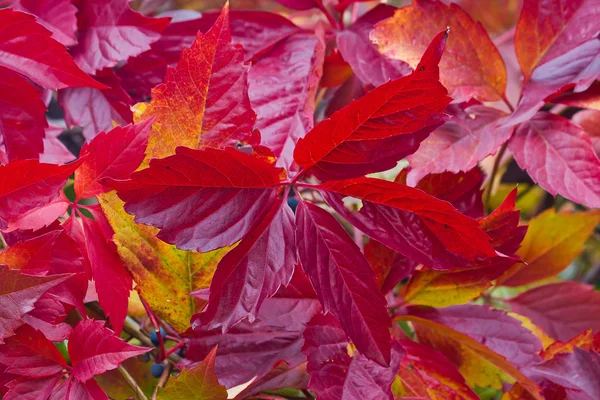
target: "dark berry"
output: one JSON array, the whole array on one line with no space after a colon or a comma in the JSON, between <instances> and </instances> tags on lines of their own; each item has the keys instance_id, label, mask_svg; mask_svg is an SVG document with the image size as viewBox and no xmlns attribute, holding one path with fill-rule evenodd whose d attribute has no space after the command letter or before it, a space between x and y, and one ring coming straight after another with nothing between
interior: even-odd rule
<instances>
[{"instance_id":1,"label":"dark berry","mask_svg":"<svg viewBox=\"0 0 600 400\"><path fill-rule=\"evenodd\" d=\"M158 346L159 345L159 341L157 336L156 331L152 330L150 333L150 339L152 343L156 346ZM166 334L164 328L160 327L160 333L163 338L163 340Z\"/></svg>"},{"instance_id":2,"label":"dark berry","mask_svg":"<svg viewBox=\"0 0 600 400\"><path fill-rule=\"evenodd\" d=\"M163 364L157 363L153 363L151 366L150 371L152 376L156 378L160 378L165 368Z\"/></svg>"},{"instance_id":3,"label":"dark berry","mask_svg":"<svg viewBox=\"0 0 600 400\"><path fill-rule=\"evenodd\" d=\"M299 202L297 198L295 197L289 197L288 200L288 205L294 212L295 213L297 207Z\"/></svg>"}]
</instances>

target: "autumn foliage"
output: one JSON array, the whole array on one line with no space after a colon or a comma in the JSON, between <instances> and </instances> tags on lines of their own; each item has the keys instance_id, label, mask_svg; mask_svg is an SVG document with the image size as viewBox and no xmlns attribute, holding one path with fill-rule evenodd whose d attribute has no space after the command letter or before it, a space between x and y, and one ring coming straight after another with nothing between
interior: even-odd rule
<instances>
[{"instance_id":1,"label":"autumn foliage","mask_svg":"<svg viewBox=\"0 0 600 400\"><path fill-rule=\"evenodd\" d=\"M600 6L599 0L422 0L387 2L352 0L259 0L253 1L129 0L0 0L0 279L0 397L4 399L294 399L355 400L405 399L600 400L600 293L593 285L600 281Z\"/></svg>"}]
</instances>

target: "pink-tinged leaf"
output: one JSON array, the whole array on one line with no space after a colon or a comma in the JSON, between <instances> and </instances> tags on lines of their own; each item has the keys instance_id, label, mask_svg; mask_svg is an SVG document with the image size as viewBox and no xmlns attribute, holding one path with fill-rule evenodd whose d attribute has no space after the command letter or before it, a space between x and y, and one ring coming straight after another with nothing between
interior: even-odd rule
<instances>
[{"instance_id":1,"label":"pink-tinged leaf","mask_svg":"<svg viewBox=\"0 0 600 400\"><path fill-rule=\"evenodd\" d=\"M10 382L5 385L9 390L7 394L3 397L3 400L31 400L48 399L51 393L61 379L61 375L57 375L39 379L33 379L25 377L20 377Z\"/></svg>"},{"instance_id":2,"label":"pink-tinged leaf","mask_svg":"<svg viewBox=\"0 0 600 400\"><path fill-rule=\"evenodd\" d=\"M132 114L130 107L132 100L121 86L121 80L111 69L107 68L98 72L95 77L98 81L106 85L107 89L83 88L77 88L65 89L59 92L59 103L65 111L65 121L68 126L80 126L83 130L83 134L88 143L101 131L107 131L113 128L113 121L120 125L124 125L132 122Z\"/></svg>"},{"instance_id":3,"label":"pink-tinged leaf","mask_svg":"<svg viewBox=\"0 0 600 400\"><path fill-rule=\"evenodd\" d=\"M289 284L285 287L283 287L276 293L275 297L287 298L310 299L317 299L317 296L308 277L299 264L294 268L294 272Z\"/></svg>"},{"instance_id":4,"label":"pink-tinged leaf","mask_svg":"<svg viewBox=\"0 0 600 400\"><path fill-rule=\"evenodd\" d=\"M35 302L49 289L65 281L70 276L57 276L41 277L25 275L17 271L11 270L4 266L0 266L0 344L4 343L3 339L12 335L15 329L23 324L21 317L28 312L32 310Z\"/></svg>"},{"instance_id":5,"label":"pink-tinged leaf","mask_svg":"<svg viewBox=\"0 0 600 400\"><path fill-rule=\"evenodd\" d=\"M278 158L277 165L289 169L293 161L293 154L296 142L314 127L315 97L322 72L325 48L323 37L303 33L291 36L277 45L253 64L248 76L249 84L248 94L253 108L258 116L255 127L261 131L261 144L270 148Z\"/></svg>"},{"instance_id":6,"label":"pink-tinged leaf","mask_svg":"<svg viewBox=\"0 0 600 400\"><path fill-rule=\"evenodd\" d=\"M120 334L124 321L127 315L128 300L133 282L131 276L124 266L117 252L117 248L112 239L113 231L110 225L99 206L87 207L94 218L94 221L84 216L80 218L85 234L85 244L100 305L106 313L114 331Z\"/></svg>"},{"instance_id":7,"label":"pink-tinged leaf","mask_svg":"<svg viewBox=\"0 0 600 400\"><path fill-rule=\"evenodd\" d=\"M364 252L365 256L375 271L378 285L382 293L386 294L390 291L403 280L411 275L419 263L411 260L387 247L372 238L364 247Z\"/></svg>"},{"instance_id":8,"label":"pink-tinged leaf","mask_svg":"<svg viewBox=\"0 0 600 400\"><path fill-rule=\"evenodd\" d=\"M436 128L444 122L443 111L450 100L445 89L439 82L439 72L438 65L448 33L442 32L435 37L423 57L416 71L411 75L391 81L372 90L356 101L335 113L328 119L322 121L297 143L294 153L295 162L307 173L314 175L321 180L350 178L393 168L399 160L416 151L420 143Z\"/></svg>"},{"instance_id":9,"label":"pink-tinged leaf","mask_svg":"<svg viewBox=\"0 0 600 400\"><path fill-rule=\"evenodd\" d=\"M79 165L80 161L64 166L59 166L51 164L42 164L35 160L18 160L0 167L0 230L11 230L11 223L18 220L25 214L45 206L60 196L60 191L68 178ZM57 217L63 213L54 216L54 220Z\"/></svg>"},{"instance_id":10,"label":"pink-tinged leaf","mask_svg":"<svg viewBox=\"0 0 600 400\"><path fill-rule=\"evenodd\" d=\"M59 196L46 205L25 212L11 221L4 232L13 232L19 230L30 230L35 231L50 226L59 217L66 213L70 203L69 201L62 191L61 191Z\"/></svg>"},{"instance_id":11,"label":"pink-tinged leaf","mask_svg":"<svg viewBox=\"0 0 600 400\"><path fill-rule=\"evenodd\" d=\"M9 68L26 76L39 85L49 89L58 89L83 86L101 88L105 86L95 81L81 70L77 66L62 44L51 38L51 32L35 21L35 17L29 14L8 9L1 9L0 14L0 65Z\"/></svg>"},{"instance_id":12,"label":"pink-tinged leaf","mask_svg":"<svg viewBox=\"0 0 600 400\"><path fill-rule=\"evenodd\" d=\"M490 242L489 236L484 232L476 221L459 213L452 205L427 194L420 190L397 183L371 178L359 178L352 180L329 182L320 186L321 192L327 201L340 215L369 236L395 251L432 269L444 270L472 266L494 257L496 253ZM343 198L348 196L362 200L362 208L356 213L344 207Z\"/></svg>"},{"instance_id":13,"label":"pink-tinged leaf","mask_svg":"<svg viewBox=\"0 0 600 400\"><path fill-rule=\"evenodd\" d=\"M339 322L331 315L318 314L309 323L304 333L305 343L303 350L308 360L307 371L310 375L309 388L320 398L335 400L394 399L390 387L399 367L399 363L404 353L400 347L395 342L392 347L390 366L382 366L370 360L363 355L357 352L351 357L348 353L348 342L347 337Z\"/></svg>"},{"instance_id":14,"label":"pink-tinged leaf","mask_svg":"<svg viewBox=\"0 0 600 400\"><path fill-rule=\"evenodd\" d=\"M466 172L457 172L459 173L446 172L426 175L413 186L441 200L449 201L460 213L472 218L478 218L484 215L481 185L483 184L484 176L479 168L474 168ZM400 172L394 181L402 184L406 184L407 176L409 171L405 169Z\"/></svg>"},{"instance_id":15,"label":"pink-tinged leaf","mask_svg":"<svg viewBox=\"0 0 600 400\"><path fill-rule=\"evenodd\" d=\"M45 131L45 137L43 140L43 145L44 149L43 153L39 155L40 162L44 163L59 164L65 164L74 161L76 158L59 139L59 137L62 133L64 129L58 126L50 125Z\"/></svg>"},{"instance_id":16,"label":"pink-tinged leaf","mask_svg":"<svg viewBox=\"0 0 600 400\"><path fill-rule=\"evenodd\" d=\"M543 349L540 340L529 330L521 325L521 321L510 316L504 311L490 308L486 306L472 305L457 305L439 309L420 306L410 306L406 308L408 314L444 325L464 334L483 344L496 353L504 357L512 364L516 366L525 366L541 360L538 353Z\"/></svg>"},{"instance_id":17,"label":"pink-tinged leaf","mask_svg":"<svg viewBox=\"0 0 600 400\"><path fill-rule=\"evenodd\" d=\"M19 0L13 6L14 10L26 12L38 17L36 21L52 32L52 38L66 46L74 46L77 42L75 34L77 27L77 21L76 17L77 9L70 0Z\"/></svg>"},{"instance_id":18,"label":"pink-tinged leaf","mask_svg":"<svg viewBox=\"0 0 600 400\"><path fill-rule=\"evenodd\" d=\"M289 8L296 10L306 10L317 7L317 1L322 1L320 0L277 0L279 3Z\"/></svg>"},{"instance_id":19,"label":"pink-tinged leaf","mask_svg":"<svg viewBox=\"0 0 600 400\"><path fill-rule=\"evenodd\" d=\"M588 400L600 398L600 355L594 351L587 351L577 347L570 353L560 354L549 360L537 365L531 366L525 371L534 376L544 378L554 383L567 389L567 399Z\"/></svg>"},{"instance_id":20,"label":"pink-tinged leaf","mask_svg":"<svg viewBox=\"0 0 600 400\"><path fill-rule=\"evenodd\" d=\"M600 160L594 151L590 139L581 128L562 116L548 113L539 113L530 120L520 125L509 143L509 148L521 168L527 170L532 179L544 189L554 196L558 194L577 203L590 207L600 207Z\"/></svg>"},{"instance_id":21,"label":"pink-tinged leaf","mask_svg":"<svg viewBox=\"0 0 600 400\"><path fill-rule=\"evenodd\" d=\"M168 66L175 66L179 60L184 47L191 47L196 38L198 32L206 33L218 19L219 12L205 12L200 18L182 21L173 21L162 33L160 39L152 44L150 50L134 58L130 58L127 64L115 71L123 80L123 86L135 100L140 101L150 94L150 89L163 82ZM266 52L278 43L293 34L300 33L300 29L286 18L277 14L261 11L239 10L232 10L229 15L231 22L231 33L233 43L241 43L244 51L244 60L248 61Z\"/></svg>"},{"instance_id":22,"label":"pink-tinged leaf","mask_svg":"<svg viewBox=\"0 0 600 400\"><path fill-rule=\"evenodd\" d=\"M376 46L371 41L369 36L376 23L385 19L392 17L396 8L385 4L380 4L364 15L346 29L337 33L337 43L339 50L344 58L351 66L354 72L362 82L375 86L379 86L391 80L410 74L413 70L408 64L402 61L390 59L379 53Z\"/></svg>"},{"instance_id":23,"label":"pink-tinged leaf","mask_svg":"<svg viewBox=\"0 0 600 400\"><path fill-rule=\"evenodd\" d=\"M557 97L552 99L553 103L563 104L575 107L585 108L595 110L600 110L600 82L595 82L586 90L582 92L574 92L572 91L566 92Z\"/></svg>"},{"instance_id":24,"label":"pink-tinged leaf","mask_svg":"<svg viewBox=\"0 0 600 400\"><path fill-rule=\"evenodd\" d=\"M59 384L53 391L48 400L109 400L109 398L96 381L92 379L85 382L81 382L72 377L70 377Z\"/></svg>"},{"instance_id":25,"label":"pink-tinged leaf","mask_svg":"<svg viewBox=\"0 0 600 400\"><path fill-rule=\"evenodd\" d=\"M243 321L231 328L225 335L219 330L210 330L200 326L193 327L194 331L186 334L189 345L186 351L186 359L193 361L202 361L216 344L218 348L215 369L220 382L229 388L249 381L257 376L261 377L270 371L280 361L286 362L291 369L307 361L301 351L304 342L303 335L305 324L316 314L322 310L317 299L302 299L270 298L265 300L254 323Z\"/></svg>"},{"instance_id":26,"label":"pink-tinged leaf","mask_svg":"<svg viewBox=\"0 0 600 400\"><path fill-rule=\"evenodd\" d=\"M390 350L391 342L389 330L391 323L386 307L386 302L375 281L375 273L360 250L337 220L330 213L311 203L300 201L296 210L297 235L296 239L300 261L318 295L325 312L330 312L340 321L346 332L361 353L378 363L384 365L390 362Z\"/></svg>"},{"instance_id":27,"label":"pink-tinged leaf","mask_svg":"<svg viewBox=\"0 0 600 400\"><path fill-rule=\"evenodd\" d=\"M6 339L5 344L0 345L0 364L6 365L9 368L5 372L32 378L40 378L54 375L61 372L67 366L64 359L54 344L45 338L43 334L27 325L23 325L16 331L14 336Z\"/></svg>"},{"instance_id":28,"label":"pink-tinged leaf","mask_svg":"<svg viewBox=\"0 0 600 400\"><path fill-rule=\"evenodd\" d=\"M67 309L63 303L47 292L34 304L34 309L21 318L26 324L39 331L49 340L53 342L60 342L68 338L72 330L71 326L64 322L67 317ZM80 274L84 278L79 280L79 287L82 292L86 289L88 281L84 274ZM71 278L70 281L74 283L76 278ZM81 301L85 295L84 292Z\"/></svg>"},{"instance_id":29,"label":"pink-tinged leaf","mask_svg":"<svg viewBox=\"0 0 600 400\"><path fill-rule=\"evenodd\" d=\"M81 155L89 155L75 173L74 187L78 199L87 198L105 192L105 188L101 185L100 181L106 179L125 180L139 167L144 158L152 120L150 119L134 125L128 125L124 127L116 127L107 133L101 132L88 144L84 144L81 150Z\"/></svg>"},{"instance_id":30,"label":"pink-tinged leaf","mask_svg":"<svg viewBox=\"0 0 600 400\"><path fill-rule=\"evenodd\" d=\"M117 190L119 197L125 201L125 211L136 216L136 222L155 226L162 229L157 236L161 239L182 249L193 249L204 252L231 245L247 234L253 222L275 199L275 187L279 184L281 170L252 154L246 154L231 148L224 150L209 149L199 150L178 147L175 155L162 159L151 160L149 168L133 173L130 180L112 183Z\"/></svg>"},{"instance_id":31,"label":"pink-tinged leaf","mask_svg":"<svg viewBox=\"0 0 600 400\"><path fill-rule=\"evenodd\" d=\"M19 159L38 159L39 155L43 150L44 129L48 126L45 115L46 106L41 99L41 92L31 85L28 80L12 70L0 66L0 137L3 142L8 161Z\"/></svg>"},{"instance_id":32,"label":"pink-tinged leaf","mask_svg":"<svg viewBox=\"0 0 600 400\"><path fill-rule=\"evenodd\" d=\"M436 130L425 140L414 154L407 156L411 168L407 180L409 185L414 185L425 175L433 173L468 171L473 168L482 160L491 154L495 154L499 147L509 139L513 129L500 126L499 119L505 115L502 111L481 105L470 105L464 103L460 105L451 105L447 110L452 116L449 122Z\"/></svg>"},{"instance_id":33,"label":"pink-tinged leaf","mask_svg":"<svg viewBox=\"0 0 600 400\"><path fill-rule=\"evenodd\" d=\"M68 346L68 351L73 367L73 376L82 382L86 382L94 376L116 368L127 359L150 351L152 349L129 345L113 333L110 329L104 327L104 321L96 321L88 319L80 322L74 329L69 339Z\"/></svg>"},{"instance_id":34,"label":"pink-tinged leaf","mask_svg":"<svg viewBox=\"0 0 600 400\"><path fill-rule=\"evenodd\" d=\"M550 336L558 340L565 341L587 329L592 329L596 332L600 331L600 322L597 317L600 313L600 293L595 291L593 286L570 281L566 281L540 286L529 290L509 300L508 303L513 311L528 318Z\"/></svg>"},{"instance_id":35,"label":"pink-tinged leaf","mask_svg":"<svg viewBox=\"0 0 600 400\"><path fill-rule=\"evenodd\" d=\"M478 400L479 398L467 384L464 378L453 364L441 353L429 347L410 340L403 340L398 342L406 354L400 361L400 370L398 375L401 380L406 392L426 398Z\"/></svg>"},{"instance_id":36,"label":"pink-tinged leaf","mask_svg":"<svg viewBox=\"0 0 600 400\"><path fill-rule=\"evenodd\" d=\"M289 368L285 362L282 362L265 375L255 380L246 388L235 397L234 400L243 400L266 391L272 391L286 388L307 389L309 378L306 369L306 363L301 364L294 368Z\"/></svg>"},{"instance_id":37,"label":"pink-tinged leaf","mask_svg":"<svg viewBox=\"0 0 600 400\"><path fill-rule=\"evenodd\" d=\"M274 295L280 287L288 284L292 277L297 260L294 226L294 214L283 196L255 221L254 225L235 248L226 254L219 263L210 285L210 295L208 305L199 317L202 324L208 329L221 328L224 332L246 317L252 322L265 299Z\"/></svg>"},{"instance_id":38,"label":"pink-tinged leaf","mask_svg":"<svg viewBox=\"0 0 600 400\"><path fill-rule=\"evenodd\" d=\"M531 0L525 0L515 34L515 45L519 62L522 68L525 80L521 101L508 123L512 125L528 120L542 107L547 99L574 85L575 92L583 92L600 76L600 42L597 35L600 30L600 9L594 0L579 0L566 2Z\"/></svg>"},{"instance_id":39,"label":"pink-tinged leaf","mask_svg":"<svg viewBox=\"0 0 600 400\"><path fill-rule=\"evenodd\" d=\"M572 117L571 121L576 124L582 127L585 132L590 138L593 147L596 154L600 156L600 111L596 110L583 110L578 112Z\"/></svg>"},{"instance_id":40,"label":"pink-tinged leaf","mask_svg":"<svg viewBox=\"0 0 600 400\"><path fill-rule=\"evenodd\" d=\"M75 61L83 71L92 74L107 67L115 67L119 61L125 61L130 57L138 55L145 51L150 49L150 44L158 40L161 33L169 23L169 18L152 18L146 17L134 11L130 7L129 2L120 0L90 0L82 3L78 16L80 28L78 34L79 44L72 52Z\"/></svg>"}]
</instances>

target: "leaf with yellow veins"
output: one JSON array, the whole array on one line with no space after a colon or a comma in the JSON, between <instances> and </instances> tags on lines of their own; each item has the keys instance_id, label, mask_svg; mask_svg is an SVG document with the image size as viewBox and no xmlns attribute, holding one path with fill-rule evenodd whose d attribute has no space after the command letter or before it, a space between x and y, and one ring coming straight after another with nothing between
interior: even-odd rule
<instances>
[{"instance_id":1,"label":"leaf with yellow veins","mask_svg":"<svg viewBox=\"0 0 600 400\"><path fill-rule=\"evenodd\" d=\"M500 278L498 282L506 286L519 286L528 284L552 277L560 273L569 266L572 261L582 250L585 242L600 222L600 211L596 210L587 212L569 213L557 213L551 209L539 215L530 221L527 233L517 253L525 263L516 264Z\"/></svg>"},{"instance_id":2,"label":"leaf with yellow veins","mask_svg":"<svg viewBox=\"0 0 600 400\"><path fill-rule=\"evenodd\" d=\"M126 213L123 208L123 204L114 191L97 196L100 204L115 233L113 239L117 246L120 257L136 283L135 289L149 304L153 311L179 331L185 331L189 326L190 318L202 304L198 304L199 300L189 296L190 292L208 287L218 263L228 249L221 249L207 253L179 250L173 245L167 244L156 237L158 229L150 226L134 223L134 217Z\"/></svg>"},{"instance_id":3,"label":"leaf with yellow veins","mask_svg":"<svg viewBox=\"0 0 600 400\"><path fill-rule=\"evenodd\" d=\"M195 149L207 147L219 148L229 146L239 141L249 141L253 134L253 128L256 116L251 107L248 95L248 81L247 77L249 66L245 64L243 50L241 44L231 44L232 38L229 26L229 5L225 5L221 14L207 33L198 33L195 41L190 48L184 48L177 67L168 69L163 83L152 89L151 104L139 104L135 106L134 121L142 121L152 116L156 118L152 126L143 166L147 166L149 158L162 158L174 154L177 145Z\"/></svg>"}]
</instances>

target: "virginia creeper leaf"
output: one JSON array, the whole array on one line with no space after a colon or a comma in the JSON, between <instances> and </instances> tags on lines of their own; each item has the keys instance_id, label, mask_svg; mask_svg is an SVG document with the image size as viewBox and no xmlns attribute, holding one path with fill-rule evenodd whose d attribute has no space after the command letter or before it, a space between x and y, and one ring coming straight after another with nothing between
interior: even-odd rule
<instances>
[{"instance_id":1,"label":"virginia creeper leaf","mask_svg":"<svg viewBox=\"0 0 600 400\"><path fill-rule=\"evenodd\" d=\"M301 364L294 368L289 368L285 362L282 362L261 378L255 380L234 398L234 400L242 400L268 390L277 390L285 388L306 389L308 385L309 377L306 370L306 363Z\"/></svg>"},{"instance_id":2,"label":"virginia creeper leaf","mask_svg":"<svg viewBox=\"0 0 600 400\"><path fill-rule=\"evenodd\" d=\"M596 154L600 156L600 111L596 110L583 110L578 112L572 117L571 121L578 125L582 127L585 132L590 138L593 147Z\"/></svg>"},{"instance_id":3,"label":"virginia creeper leaf","mask_svg":"<svg viewBox=\"0 0 600 400\"><path fill-rule=\"evenodd\" d=\"M227 249L223 249L208 253L199 253L192 251L183 251L158 239L156 235L158 230L153 227L134 223L133 217L124 211L122 202L113 191L99 196L98 200L106 217L114 231L113 240L117 246L119 256L136 283L135 290L146 300L155 314L164 319L180 332L186 331L190 324L190 319L197 309L197 302L189 296L191 292L208 287L216 266Z\"/></svg>"},{"instance_id":4,"label":"virginia creeper leaf","mask_svg":"<svg viewBox=\"0 0 600 400\"><path fill-rule=\"evenodd\" d=\"M549 335L558 340L565 341L587 329L592 329L597 333L600 329L600 323L596 317L600 309L600 293L596 292L592 286L570 281L565 281L541 286L531 289L507 301L513 311L527 317Z\"/></svg>"},{"instance_id":5,"label":"virginia creeper leaf","mask_svg":"<svg viewBox=\"0 0 600 400\"><path fill-rule=\"evenodd\" d=\"M331 182L321 185L322 193L326 200L339 214L368 235L394 250L433 269L451 269L468 266L492 257L496 254L489 241L489 237L480 227L476 221L461 214L448 203L437 199L419 190L397 183L371 178L357 178L359 179ZM353 212L344 207L342 199L348 196L362 200L362 208L357 212Z\"/></svg>"},{"instance_id":6,"label":"virginia creeper leaf","mask_svg":"<svg viewBox=\"0 0 600 400\"><path fill-rule=\"evenodd\" d=\"M204 252L231 245L247 234L253 221L274 200L275 188L280 182L280 169L252 154L246 154L231 148L224 150L209 149L197 150L182 147L178 147L175 155L162 159L151 160L149 168L133 173L130 180L113 183L120 198L125 201L125 210L136 216L136 222L152 225L161 229L157 237L182 249L193 249Z\"/></svg>"},{"instance_id":7,"label":"virginia creeper leaf","mask_svg":"<svg viewBox=\"0 0 600 400\"><path fill-rule=\"evenodd\" d=\"M214 371L217 348L213 348L211 351L201 363L189 369L185 369L180 373L178 377L173 379L167 388L160 388L158 398L168 400L184 400L188 399L209 400L227 400L227 392L224 386L220 385Z\"/></svg>"},{"instance_id":8,"label":"virginia creeper leaf","mask_svg":"<svg viewBox=\"0 0 600 400\"><path fill-rule=\"evenodd\" d=\"M296 211L297 236L296 240L301 263L318 295L325 312L331 312L339 321L360 352L370 359L382 365L390 363L390 320L385 307L385 299L377 287L374 273L367 260L340 224L330 213L315 205L301 201Z\"/></svg>"},{"instance_id":9,"label":"virginia creeper leaf","mask_svg":"<svg viewBox=\"0 0 600 400\"><path fill-rule=\"evenodd\" d=\"M438 81L438 64L448 35L443 31L435 37L423 56L417 70L410 75L391 81L372 90L359 99L319 123L303 138L298 142L294 152L294 159L304 170L322 180L352 178L368 173L381 171L393 168L400 159L416 151L421 141L427 137L432 130L441 125L444 119L442 112L450 100L446 95L446 90Z\"/></svg>"},{"instance_id":10,"label":"virginia creeper leaf","mask_svg":"<svg viewBox=\"0 0 600 400\"><path fill-rule=\"evenodd\" d=\"M44 146L44 151L40 156L40 161L44 163L61 164L65 164L74 161L76 158L59 139L59 137L65 129L54 125L50 125L45 131L46 136L43 140Z\"/></svg>"},{"instance_id":11,"label":"virginia creeper leaf","mask_svg":"<svg viewBox=\"0 0 600 400\"><path fill-rule=\"evenodd\" d=\"M548 113L538 113L534 117L518 126L514 136L509 143L509 147L520 167L527 170L532 179L544 189L554 196L558 194L577 203L592 207L600 207L600 160L593 149L590 139L581 128L563 117Z\"/></svg>"},{"instance_id":12,"label":"virginia creeper leaf","mask_svg":"<svg viewBox=\"0 0 600 400\"><path fill-rule=\"evenodd\" d=\"M184 50L177 67L168 69L164 83L152 89L152 99L150 104L138 104L134 117L136 122L153 116L157 118L153 124L145 159L174 155L176 146L183 146L191 148L216 147L227 147L250 138L256 116L251 107L247 92L248 87L247 78L248 66L244 64L243 52L240 45L232 45L229 24L228 6L226 5L217 21L206 34L199 33L192 47Z\"/></svg>"},{"instance_id":13,"label":"virginia creeper leaf","mask_svg":"<svg viewBox=\"0 0 600 400\"><path fill-rule=\"evenodd\" d=\"M76 17L77 9L70 0L20 0L13 5L14 10L27 12L37 17L37 22L52 32L52 38L66 46L71 46L77 43L75 33L77 29L77 21Z\"/></svg>"},{"instance_id":14,"label":"virginia creeper leaf","mask_svg":"<svg viewBox=\"0 0 600 400\"><path fill-rule=\"evenodd\" d=\"M592 329L584 331L565 342L559 340L546 347L544 351L539 354L545 360L551 359L558 354L569 353L573 352L574 348L577 347L587 350L593 349L597 352L600 348L600 334L594 335Z\"/></svg>"},{"instance_id":15,"label":"virginia creeper leaf","mask_svg":"<svg viewBox=\"0 0 600 400\"><path fill-rule=\"evenodd\" d=\"M364 252L365 256L375 271L376 275L377 283L383 293L386 294L404 279L410 276L419 264L394 251L372 238L364 247Z\"/></svg>"},{"instance_id":16,"label":"virginia creeper leaf","mask_svg":"<svg viewBox=\"0 0 600 400\"><path fill-rule=\"evenodd\" d=\"M36 22L34 16L10 9L0 9L0 65L9 68L26 76L38 85L54 90L69 87L76 87L83 86L88 87L103 88L103 85L95 81L81 70L77 66L62 44L51 38L51 32Z\"/></svg>"},{"instance_id":17,"label":"virginia creeper leaf","mask_svg":"<svg viewBox=\"0 0 600 400\"><path fill-rule=\"evenodd\" d=\"M119 0L91 0L82 2L78 15L79 23L78 38L79 44L72 51L74 59L81 69L90 74L95 74L97 70L116 66L119 61L126 61L129 57L137 55L149 49L151 44L159 39L161 33L169 23L169 18L152 18L146 17L132 10L128 2Z\"/></svg>"},{"instance_id":18,"label":"virginia creeper leaf","mask_svg":"<svg viewBox=\"0 0 600 400\"><path fill-rule=\"evenodd\" d=\"M385 56L408 63L412 67L418 69L419 57L427 46L430 37L441 30L450 26L451 32L447 45L447 50L440 63L441 81L449 90L456 102L465 101L472 97L482 101L502 100L506 89L507 77L505 65L499 52L480 23L475 22L458 4L447 5L438 0L416 0L413 5L398 9L393 17L377 24L371 35L372 40L378 44L379 50Z\"/></svg>"}]
</instances>

